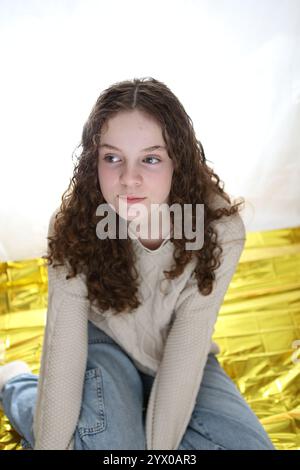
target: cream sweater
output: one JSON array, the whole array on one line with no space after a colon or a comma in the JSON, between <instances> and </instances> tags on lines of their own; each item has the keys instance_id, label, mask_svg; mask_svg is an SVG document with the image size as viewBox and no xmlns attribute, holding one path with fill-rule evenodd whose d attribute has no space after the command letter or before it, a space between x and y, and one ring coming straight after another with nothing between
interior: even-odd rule
<instances>
[{"instance_id":1,"label":"cream sweater","mask_svg":"<svg viewBox=\"0 0 300 470\"><path fill-rule=\"evenodd\" d=\"M132 240L137 254L137 263L141 281L140 287L143 303L133 314L120 314L112 317L110 309L103 314L86 299L87 289L83 273L66 281L66 267L48 267L48 306L33 426L35 441L35 450L46 449L74 449L74 433L80 413L88 349L88 320L111 336L126 352L140 371L155 377L147 405L145 426L147 450L177 450L192 414L207 358L209 353L220 354L220 347L211 339L220 308L242 252L246 236L244 224L239 214L229 217L225 217L215 222L223 246L222 263L216 272L216 280L211 294L205 297L199 292L196 279L192 275L196 260L190 262L181 276L171 281L163 279L163 269L170 269L172 262L173 245L168 237L157 250L146 249L138 240ZM52 214L49 225L48 236L52 235L54 219L57 210ZM226 206L227 202L217 196L216 206Z\"/></svg>"}]
</instances>

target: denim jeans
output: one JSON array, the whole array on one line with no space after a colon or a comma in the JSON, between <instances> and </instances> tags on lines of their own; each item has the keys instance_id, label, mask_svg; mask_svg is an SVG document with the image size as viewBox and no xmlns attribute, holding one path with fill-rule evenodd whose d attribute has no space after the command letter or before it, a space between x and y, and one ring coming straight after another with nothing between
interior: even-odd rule
<instances>
[{"instance_id":1,"label":"denim jeans","mask_svg":"<svg viewBox=\"0 0 300 470\"><path fill-rule=\"evenodd\" d=\"M83 395L78 423L74 432L74 450L131 450L146 449L145 422L146 409L154 378L138 370L129 356L111 337L88 321L88 356L84 382ZM193 412L180 444L177 450L276 450L259 420L241 394L235 384L220 365L216 356L210 352L208 356ZM13 427L22 437L21 444L24 449L34 449L34 438L32 429L33 415L36 399L38 376L31 373L22 373L7 381L0 394L0 399L5 413Z\"/></svg>"}]
</instances>

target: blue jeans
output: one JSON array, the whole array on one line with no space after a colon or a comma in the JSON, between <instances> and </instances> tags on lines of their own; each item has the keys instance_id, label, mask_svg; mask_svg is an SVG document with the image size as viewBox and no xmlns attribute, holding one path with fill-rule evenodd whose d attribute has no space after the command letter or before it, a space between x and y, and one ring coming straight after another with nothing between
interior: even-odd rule
<instances>
[{"instance_id":1,"label":"blue jeans","mask_svg":"<svg viewBox=\"0 0 300 470\"><path fill-rule=\"evenodd\" d=\"M145 422L146 409L154 377L138 370L131 359L111 337L88 321L88 356L80 415L74 435L74 450L131 450L146 449ZM241 394L235 384L220 365L216 355L209 354L193 412L181 442L177 450L276 450L259 420ZM0 399L5 413L14 429L22 436L21 444L24 449L34 449L34 438L32 429L33 415L36 399L38 376L31 373L22 373L7 381L0 394Z\"/></svg>"}]
</instances>

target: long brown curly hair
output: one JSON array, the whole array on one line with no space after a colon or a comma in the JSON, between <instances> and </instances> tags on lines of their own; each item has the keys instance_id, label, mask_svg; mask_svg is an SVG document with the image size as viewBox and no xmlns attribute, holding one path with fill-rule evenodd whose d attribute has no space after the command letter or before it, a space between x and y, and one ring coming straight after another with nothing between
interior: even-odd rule
<instances>
[{"instance_id":1,"label":"long brown curly hair","mask_svg":"<svg viewBox=\"0 0 300 470\"><path fill-rule=\"evenodd\" d=\"M211 293L215 276L214 272L220 265L220 257L223 250L218 241L218 235L212 223L223 216L229 216L239 211L240 202L231 206L230 197L223 190L224 185L208 165L202 144L196 138L192 121L177 98L165 84L151 77L117 82L102 92L95 103L83 128L81 142L76 148L83 147L77 159L72 177L67 190L63 193L59 210L55 217L54 234L48 238L48 254L43 256L54 267L68 264L70 268L66 280L80 273L85 273L89 301L95 301L101 312L111 308L115 313L129 312L138 307L141 303L138 297L138 273L135 266L136 258L130 237L126 239L108 238L100 241L96 234L96 226L100 220L95 211L98 205L106 202L101 191L97 173L98 151L102 127L106 121L120 111L140 110L155 118L160 123L168 154L174 164L174 170L169 198L169 205L180 204L182 208L184 204L204 204L204 215L205 221L203 246L200 250L189 251L185 249L186 238L169 238L174 247L172 270L163 272L167 279L174 279L180 275L193 256L198 258L194 274L197 280L199 290L204 296ZM211 204L212 196L217 194L224 199L224 207L214 209ZM196 223L193 215L193 231Z\"/></svg>"}]
</instances>

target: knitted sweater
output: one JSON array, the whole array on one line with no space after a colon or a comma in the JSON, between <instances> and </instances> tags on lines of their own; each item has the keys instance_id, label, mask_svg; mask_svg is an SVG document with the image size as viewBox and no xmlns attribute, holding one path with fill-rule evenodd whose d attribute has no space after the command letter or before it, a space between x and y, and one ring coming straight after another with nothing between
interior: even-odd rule
<instances>
[{"instance_id":1,"label":"knitted sweater","mask_svg":"<svg viewBox=\"0 0 300 470\"><path fill-rule=\"evenodd\" d=\"M87 298L87 288L84 275L80 274L66 281L67 268L48 266L48 305L33 427L35 450L74 449L74 433L80 413L88 350L88 320L111 336L125 351L139 370L155 377L148 401L145 420L146 446L148 450L177 450L191 418L209 352L220 354L220 347L211 340L218 313L242 252L246 238L244 222L238 213L229 217L225 216L214 222L223 248L220 267L215 271L216 277L211 294L205 296L200 293L193 272L196 264L194 259L186 266L184 272L174 280L164 280L163 270L170 269L173 258L173 244L168 237L157 250L151 250L143 246L138 239L132 239L137 258L137 265L141 281L139 287L143 302L134 312L112 316L110 310L102 314ZM48 236L52 235L54 219L57 209L50 218ZM215 207L227 206L226 201L217 196Z\"/></svg>"}]
</instances>

